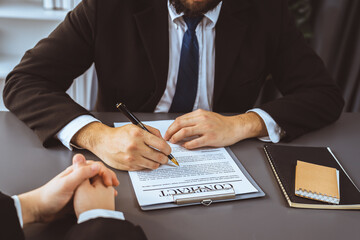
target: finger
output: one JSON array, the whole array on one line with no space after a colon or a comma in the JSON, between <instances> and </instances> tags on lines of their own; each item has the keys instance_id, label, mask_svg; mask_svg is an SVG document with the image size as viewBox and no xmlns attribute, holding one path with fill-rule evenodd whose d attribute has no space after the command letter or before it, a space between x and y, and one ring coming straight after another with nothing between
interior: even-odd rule
<instances>
[{"instance_id":1,"label":"finger","mask_svg":"<svg viewBox=\"0 0 360 240\"><path fill-rule=\"evenodd\" d=\"M206 146L206 138L205 136L201 136L201 137L194 139L183 144L182 146L186 148L187 149L193 149Z\"/></svg>"},{"instance_id":2,"label":"finger","mask_svg":"<svg viewBox=\"0 0 360 240\"><path fill-rule=\"evenodd\" d=\"M167 141L177 132L181 129L185 127L189 127L193 126L197 123L196 118L190 117L195 114L191 113L189 113L178 118L170 125L165 134L164 139Z\"/></svg>"},{"instance_id":3,"label":"finger","mask_svg":"<svg viewBox=\"0 0 360 240\"><path fill-rule=\"evenodd\" d=\"M158 150L167 156L168 155L171 153L171 148L165 140L154 135L146 132L144 135L144 143L148 146L150 146Z\"/></svg>"},{"instance_id":4,"label":"finger","mask_svg":"<svg viewBox=\"0 0 360 240\"><path fill-rule=\"evenodd\" d=\"M145 158L142 156L136 156L123 154L120 158L122 158L122 162L125 167L128 171L134 171L146 169L157 169L160 165L160 164L149 159ZM149 148L148 146L145 147Z\"/></svg>"},{"instance_id":5,"label":"finger","mask_svg":"<svg viewBox=\"0 0 360 240\"><path fill-rule=\"evenodd\" d=\"M150 126L146 125L146 127L151 133L160 138L163 138L159 130Z\"/></svg>"},{"instance_id":6,"label":"finger","mask_svg":"<svg viewBox=\"0 0 360 240\"><path fill-rule=\"evenodd\" d=\"M99 177L100 175L103 182L106 186L111 186L112 184L112 176L110 172L105 166L101 166L99 173Z\"/></svg>"},{"instance_id":7,"label":"finger","mask_svg":"<svg viewBox=\"0 0 360 240\"><path fill-rule=\"evenodd\" d=\"M117 196L118 196L118 191L114 189L114 195Z\"/></svg>"},{"instance_id":8,"label":"finger","mask_svg":"<svg viewBox=\"0 0 360 240\"><path fill-rule=\"evenodd\" d=\"M107 164L113 168L128 171L135 171L142 170L145 168L135 165L134 162L127 162L128 158L124 157L126 155L124 154L117 154L119 155L115 158L117 159L112 159L104 158L103 161Z\"/></svg>"},{"instance_id":9,"label":"finger","mask_svg":"<svg viewBox=\"0 0 360 240\"><path fill-rule=\"evenodd\" d=\"M86 180L95 176L99 173L100 167L98 164L91 164L93 165L89 165L81 166L76 169L70 174L64 178L65 180L65 187L70 190L75 190L80 184Z\"/></svg>"},{"instance_id":10,"label":"finger","mask_svg":"<svg viewBox=\"0 0 360 240\"><path fill-rule=\"evenodd\" d=\"M86 163L86 161L85 157L81 154L78 154L74 155L74 156L72 160L73 164L75 167L76 168L81 165Z\"/></svg>"},{"instance_id":11,"label":"finger","mask_svg":"<svg viewBox=\"0 0 360 240\"><path fill-rule=\"evenodd\" d=\"M118 186L120 183L119 178L118 180L117 176L114 171L113 171L109 169L107 170L110 171L112 178L112 186Z\"/></svg>"},{"instance_id":12,"label":"finger","mask_svg":"<svg viewBox=\"0 0 360 240\"><path fill-rule=\"evenodd\" d=\"M92 185L95 186L104 186L104 187L107 185L104 185L103 180L100 176L96 175L98 176L93 177L92 180Z\"/></svg>"},{"instance_id":13,"label":"finger","mask_svg":"<svg viewBox=\"0 0 360 240\"><path fill-rule=\"evenodd\" d=\"M150 147L147 147L146 150L142 151L142 153L141 153L144 158L148 159L160 164L166 164L168 161L168 156ZM156 167L155 165L154 167Z\"/></svg>"},{"instance_id":14,"label":"finger","mask_svg":"<svg viewBox=\"0 0 360 240\"><path fill-rule=\"evenodd\" d=\"M181 129L172 136L170 140L171 143L176 143L184 139L189 137L198 136L204 134L203 130L199 126L195 126L193 127L186 127Z\"/></svg>"},{"instance_id":15,"label":"finger","mask_svg":"<svg viewBox=\"0 0 360 240\"><path fill-rule=\"evenodd\" d=\"M154 170L160 167L161 164L153 161L150 159L144 158L146 157L143 157L139 158L139 159L136 164L136 168L138 168L138 170L149 169Z\"/></svg>"},{"instance_id":16,"label":"finger","mask_svg":"<svg viewBox=\"0 0 360 240\"><path fill-rule=\"evenodd\" d=\"M102 162L98 161L87 160L86 163L89 164L87 165L96 163L96 164L100 165L99 175L103 177L104 184L108 186L118 186L120 183L115 173L110 169L105 166Z\"/></svg>"},{"instance_id":17,"label":"finger","mask_svg":"<svg viewBox=\"0 0 360 240\"><path fill-rule=\"evenodd\" d=\"M110 178L110 185L107 186L118 186L120 183L115 172L108 168L104 166L104 167L106 170L107 174Z\"/></svg>"},{"instance_id":18,"label":"finger","mask_svg":"<svg viewBox=\"0 0 360 240\"><path fill-rule=\"evenodd\" d=\"M111 186L118 186L120 183L115 173L111 170L105 167L106 171L105 169L106 175L107 175L109 180L108 179L108 183L103 182L106 184L104 185Z\"/></svg>"},{"instance_id":19,"label":"finger","mask_svg":"<svg viewBox=\"0 0 360 240\"><path fill-rule=\"evenodd\" d=\"M107 191L111 191L112 192L111 194L115 196L115 190L112 186L108 186L104 185L102 180L99 176L95 176L93 179L93 181L92 185L96 188L98 189L101 188L105 190L106 189Z\"/></svg>"},{"instance_id":20,"label":"finger","mask_svg":"<svg viewBox=\"0 0 360 240\"><path fill-rule=\"evenodd\" d=\"M100 164L101 168L100 169L99 174L102 178L103 181L106 186L115 186L119 185L119 180L118 180L116 175L113 171L108 168L102 163L98 162L97 164Z\"/></svg>"}]
</instances>

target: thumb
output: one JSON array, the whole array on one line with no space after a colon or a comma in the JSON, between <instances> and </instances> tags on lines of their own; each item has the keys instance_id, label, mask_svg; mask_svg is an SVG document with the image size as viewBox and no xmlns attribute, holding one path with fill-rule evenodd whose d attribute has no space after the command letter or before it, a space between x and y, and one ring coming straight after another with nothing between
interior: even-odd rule
<instances>
[{"instance_id":1,"label":"thumb","mask_svg":"<svg viewBox=\"0 0 360 240\"><path fill-rule=\"evenodd\" d=\"M95 176L99 173L100 167L98 164L93 164L89 165L83 166L77 168L71 173L65 177L65 182L66 188L72 191L73 191L82 183L86 180L87 180Z\"/></svg>"},{"instance_id":2,"label":"thumb","mask_svg":"<svg viewBox=\"0 0 360 240\"><path fill-rule=\"evenodd\" d=\"M86 159L85 159L84 155L80 154L76 154L76 156L75 154L72 160L73 164L75 167L76 168L80 166L85 164L86 163Z\"/></svg>"}]
</instances>

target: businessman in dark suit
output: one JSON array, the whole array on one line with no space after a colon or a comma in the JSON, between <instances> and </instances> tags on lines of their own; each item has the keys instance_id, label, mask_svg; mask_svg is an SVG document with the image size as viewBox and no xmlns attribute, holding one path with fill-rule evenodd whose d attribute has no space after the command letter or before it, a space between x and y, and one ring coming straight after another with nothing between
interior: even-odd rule
<instances>
[{"instance_id":1,"label":"businessman in dark suit","mask_svg":"<svg viewBox=\"0 0 360 240\"><path fill-rule=\"evenodd\" d=\"M22 225L34 222L49 222L59 217L66 207L69 202L73 200L74 209L79 223L72 227L67 234L66 239L74 239L78 240L85 239L89 240L106 239L123 239L144 240L146 238L141 228L136 226L125 220L122 212L114 212L115 206L114 197L116 192L113 187L119 184L117 179L114 173L98 162L86 161L82 155L78 154L73 157L73 165L58 175L42 187L26 193L11 197L7 196L0 192L0 239L20 240L25 239L22 229Z\"/></svg>"},{"instance_id":2,"label":"businessman in dark suit","mask_svg":"<svg viewBox=\"0 0 360 240\"><path fill-rule=\"evenodd\" d=\"M324 126L339 118L344 103L338 88L334 85L321 60L306 43L289 14L286 0L109 0L84 0L51 34L26 53L20 64L8 75L4 91L4 100L7 107L37 133L44 145L48 146L55 140L59 140L70 149L74 146L85 148L91 151L112 167L125 170L154 169L167 162L167 156L171 150L165 140L175 143L189 137L193 139L184 143L184 147L191 149L203 146L227 146L247 138L255 137L274 142L291 140L307 132ZM156 129L150 129L155 134L150 134L131 124L120 128L111 128L101 123L88 112L77 104L65 93L75 78L84 72L93 63L95 63L99 87L96 106L96 111L116 111L115 103L124 101L132 111L145 112L182 112L187 113L176 119L162 138ZM283 97L254 108L254 104L265 80L270 73ZM224 117L216 112L235 112L243 114Z\"/></svg>"}]
</instances>

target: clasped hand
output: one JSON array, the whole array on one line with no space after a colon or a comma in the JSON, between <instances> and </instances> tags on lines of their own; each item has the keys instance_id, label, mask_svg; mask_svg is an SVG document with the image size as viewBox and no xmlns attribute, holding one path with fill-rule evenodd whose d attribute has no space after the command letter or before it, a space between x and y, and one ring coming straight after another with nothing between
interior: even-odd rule
<instances>
[{"instance_id":1,"label":"clasped hand","mask_svg":"<svg viewBox=\"0 0 360 240\"><path fill-rule=\"evenodd\" d=\"M18 196L21 204L22 214L24 224L34 222L47 222L55 219L61 216L65 210L67 210L66 206L74 199L73 203L75 212L77 217L83 212L93 209L103 209L114 210L115 206L114 202L114 198L117 193L113 187L118 185L119 182L114 172L104 166L101 162L87 161L83 155L78 154L73 157L73 165L69 167L40 188L31 191Z\"/></svg>"}]
</instances>

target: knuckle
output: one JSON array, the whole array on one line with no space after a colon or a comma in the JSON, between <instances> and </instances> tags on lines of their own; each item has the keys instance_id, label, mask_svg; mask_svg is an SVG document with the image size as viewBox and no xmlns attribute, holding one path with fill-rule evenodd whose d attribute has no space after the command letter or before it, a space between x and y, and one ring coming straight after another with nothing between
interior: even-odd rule
<instances>
[{"instance_id":1,"label":"knuckle","mask_svg":"<svg viewBox=\"0 0 360 240\"><path fill-rule=\"evenodd\" d=\"M179 134L176 134L174 135L170 138L171 143L172 142L177 142L178 141L178 137L176 136ZM164 150L163 147L162 150Z\"/></svg>"},{"instance_id":2,"label":"knuckle","mask_svg":"<svg viewBox=\"0 0 360 240\"><path fill-rule=\"evenodd\" d=\"M137 150L137 148L138 148L136 143L135 142L131 142L127 145L126 150L128 152L133 152Z\"/></svg>"},{"instance_id":3,"label":"knuckle","mask_svg":"<svg viewBox=\"0 0 360 240\"><path fill-rule=\"evenodd\" d=\"M124 159L126 163L133 163L135 160L135 158L131 155L126 155Z\"/></svg>"},{"instance_id":4,"label":"knuckle","mask_svg":"<svg viewBox=\"0 0 360 240\"><path fill-rule=\"evenodd\" d=\"M160 164L158 163L154 163L152 164L151 164L150 168L154 170L160 167Z\"/></svg>"},{"instance_id":5,"label":"knuckle","mask_svg":"<svg viewBox=\"0 0 360 240\"><path fill-rule=\"evenodd\" d=\"M154 161L155 160L157 162L162 162L163 159L162 154L158 153L156 153Z\"/></svg>"},{"instance_id":6,"label":"knuckle","mask_svg":"<svg viewBox=\"0 0 360 240\"><path fill-rule=\"evenodd\" d=\"M202 117L203 120L205 121L209 119L209 116L205 114L203 114Z\"/></svg>"},{"instance_id":7,"label":"knuckle","mask_svg":"<svg viewBox=\"0 0 360 240\"><path fill-rule=\"evenodd\" d=\"M140 128L136 126L133 126L131 130L130 131L130 135L134 137L140 137L142 136L142 132Z\"/></svg>"},{"instance_id":8,"label":"knuckle","mask_svg":"<svg viewBox=\"0 0 360 240\"><path fill-rule=\"evenodd\" d=\"M105 167L104 163L100 161L96 161L96 163L94 162L96 164L100 165L100 167Z\"/></svg>"},{"instance_id":9,"label":"knuckle","mask_svg":"<svg viewBox=\"0 0 360 240\"><path fill-rule=\"evenodd\" d=\"M170 155L172 150L171 147L167 145L164 151L164 152L166 155Z\"/></svg>"},{"instance_id":10,"label":"knuckle","mask_svg":"<svg viewBox=\"0 0 360 240\"><path fill-rule=\"evenodd\" d=\"M125 130L130 131L132 129L133 129L134 126L132 124L128 124L121 127L117 128L114 129L117 131Z\"/></svg>"},{"instance_id":11,"label":"knuckle","mask_svg":"<svg viewBox=\"0 0 360 240\"><path fill-rule=\"evenodd\" d=\"M187 149L191 149L193 144L191 143L185 143L183 146Z\"/></svg>"},{"instance_id":12,"label":"knuckle","mask_svg":"<svg viewBox=\"0 0 360 240\"><path fill-rule=\"evenodd\" d=\"M166 152L165 152L167 155L171 154L172 150L172 148L168 145L167 144Z\"/></svg>"},{"instance_id":13,"label":"knuckle","mask_svg":"<svg viewBox=\"0 0 360 240\"><path fill-rule=\"evenodd\" d=\"M177 120L179 119L175 120L172 126L172 129L177 129L179 126L179 120Z\"/></svg>"},{"instance_id":14,"label":"knuckle","mask_svg":"<svg viewBox=\"0 0 360 240\"><path fill-rule=\"evenodd\" d=\"M166 156L162 154L158 154L157 158L157 162L162 163L160 164L165 164L167 161L167 157Z\"/></svg>"},{"instance_id":15,"label":"knuckle","mask_svg":"<svg viewBox=\"0 0 360 240\"><path fill-rule=\"evenodd\" d=\"M168 161L168 157L167 156L163 156L162 164L166 164ZM169 152L169 154L170 154L170 153Z\"/></svg>"},{"instance_id":16,"label":"knuckle","mask_svg":"<svg viewBox=\"0 0 360 240\"><path fill-rule=\"evenodd\" d=\"M181 136L186 136L189 132L190 131L186 128L184 128L180 130L179 133Z\"/></svg>"},{"instance_id":17,"label":"knuckle","mask_svg":"<svg viewBox=\"0 0 360 240\"><path fill-rule=\"evenodd\" d=\"M163 149L162 152L167 155L169 155L171 152L171 147L166 143L164 143L164 145L162 149Z\"/></svg>"},{"instance_id":18,"label":"knuckle","mask_svg":"<svg viewBox=\"0 0 360 240\"><path fill-rule=\"evenodd\" d=\"M197 141L192 143L191 147L194 148L198 147L203 146L204 141L202 140L204 139L201 139Z\"/></svg>"},{"instance_id":19,"label":"knuckle","mask_svg":"<svg viewBox=\"0 0 360 240\"><path fill-rule=\"evenodd\" d=\"M161 141L159 145L159 150L163 151L167 149L168 144L164 141Z\"/></svg>"}]
</instances>

